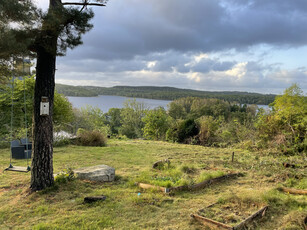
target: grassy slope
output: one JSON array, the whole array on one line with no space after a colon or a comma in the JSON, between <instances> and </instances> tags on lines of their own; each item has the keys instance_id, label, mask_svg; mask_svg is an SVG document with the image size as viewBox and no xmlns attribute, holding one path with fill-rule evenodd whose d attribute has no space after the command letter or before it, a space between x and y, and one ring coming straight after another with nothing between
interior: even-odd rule
<instances>
[{"instance_id":1,"label":"grassy slope","mask_svg":"<svg viewBox=\"0 0 307 230\"><path fill-rule=\"evenodd\" d=\"M55 148L54 159L55 173L69 167L76 168L100 164L105 164L115 167L119 179L112 183L91 183L77 180L59 185L58 189L26 195L30 179L30 174L25 174L9 172L2 173L2 169L8 165L9 157L8 149L0 150L0 229L97 229L101 228L120 229L202 229L201 225L191 220L189 215L221 198L235 195L257 199L270 204L272 208L268 212L266 218L259 223L258 229L277 229L283 225L282 229L293 220L295 226L298 218L300 220L307 215L307 198L303 196L295 196L281 193L275 190L279 183L284 183L287 178L295 176L299 178L306 177L306 168L291 169L281 166L284 161L295 163L300 166L306 164L303 157L273 157L268 154L252 153L240 150L207 148L199 146L193 146L138 140L110 140L108 147L80 147L74 146ZM134 179L143 171L150 170L153 162L166 158L170 158L173 165L194 165L198 170L218 168L245 172L246 176L231 181L227 181L199 191L178 193L171 197L155 191L143 191L133 185ZM83 197L91 195L100 195L105 194L108 200L92 204L83 204ZM230 162L232 151L235 151L235 162ZM26 163L21 161L17 164Z\"/></svg>"}]
</instances>

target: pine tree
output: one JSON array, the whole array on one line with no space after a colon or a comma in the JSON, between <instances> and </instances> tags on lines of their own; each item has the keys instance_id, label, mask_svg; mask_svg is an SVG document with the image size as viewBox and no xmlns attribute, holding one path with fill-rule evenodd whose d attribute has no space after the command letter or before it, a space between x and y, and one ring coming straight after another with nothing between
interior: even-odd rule
<instances>
[{"instance_id":1,"label":"pine tree","mask_svg":"<svg viewBox=\"0 0 307 230\"><path fill-rule=\"evenodd\" d=\"M52 122L55 81L56 57L60 55L65 55L66 50L82 44L81 36L90 30L93 26L88 22L93 18L94 14L87 6L105 6L106 1L100 0L91 1L87 0L79 0L82 2L68 3L64 3L60 0L49 0L49 8L45 14L35 6L32 0L9 0L11 1L0 0L0 79L4 80L9 75L12 68L12 60L17 58L28 57L36 58L36 77L34 103L34 153L31 170L31 190L34 191L40 190L53 185L54 181L53 174L53 126ZM47 97L49 102L49 116L40 116L40 103L43 97Z\"/></svg>"}]
</instances>

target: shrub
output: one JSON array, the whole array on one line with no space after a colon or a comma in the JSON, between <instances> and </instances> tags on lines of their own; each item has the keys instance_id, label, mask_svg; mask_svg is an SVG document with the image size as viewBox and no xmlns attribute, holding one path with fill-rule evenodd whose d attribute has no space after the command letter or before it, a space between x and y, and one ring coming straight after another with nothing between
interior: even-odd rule
<instances>
[{"instance_id":1,"label":"shrub","mask_svg":"<svg viewBox=\"0 0 307 230\"><path fill-rule=\"evenodd\" d=\"M107 140L107 138L100 132L96 130L92 131L84 131L79 133L78 138L78 144L84 146L106 146Z\"/></svg>"},{"instance_id":2,"label":"shrub","mask_svg":"<svg viewBox=\"0 0 307 230\"><path fill-rule=\"evenodd\" d=\"M166 135L166 140L172 142L178 142L178 122L174 122L170 125L172 126L167 130Z\"/></svg>"},{"instance_id":3,"label":"shrub","mask_svg":"<svg viewBox=\"0 0 307 230\"><path fill-rule=\"evenodd\" d=\"M169 126L169 118L164 108L160 107L157 109L147 111L145 117L142 118L142 120L145 124L144 129L143 127L144 135L145 137L149 139L158 140L164 140L166 132Z\"/></svg>"},{"instance_id":4,"label":"shrub","mask_svg":"<svg viewBox=\"0 0 307 230\"><path fill-rule=\"evenodd\" d=\"M64 171L55 176L55 182L61 184L61 183L65 183L69 181L71 181L75 179L73 170L70 168L64 170L62 170Z\"/></svg>"}]
</instances>

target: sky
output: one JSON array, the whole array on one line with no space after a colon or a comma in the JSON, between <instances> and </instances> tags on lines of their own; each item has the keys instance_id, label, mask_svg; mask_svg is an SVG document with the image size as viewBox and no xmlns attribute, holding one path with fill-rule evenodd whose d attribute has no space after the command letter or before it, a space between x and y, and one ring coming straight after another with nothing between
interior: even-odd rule
<instances>
[{"instance_id":1,"label":"sky","mask_svg":"<svg viewBox=\"0 0 307 230\"><path fill-rule=\"evenodd\" d=\"M307 89L307 0L192 0L188 1L178 0L109 0L107 7L92 7L96 15L92 21L94 28L83 37L84 44L74 49L68 51L66 56L57 58L56 82L71 85L89 85L107 87L119 85L142 86L168 86L208 91L241 91L279 94L296 82L306 95ZM49 0L37 0L39 5L46 9Z\"/></svg>"}]
</instances>

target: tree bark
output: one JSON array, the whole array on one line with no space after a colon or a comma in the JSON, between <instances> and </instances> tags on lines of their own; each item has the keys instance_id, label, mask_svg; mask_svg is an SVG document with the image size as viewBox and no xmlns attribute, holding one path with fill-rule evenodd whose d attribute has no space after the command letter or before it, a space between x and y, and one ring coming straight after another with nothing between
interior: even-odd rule
<instances>
[{"instance_id":1,"label":"tree bark","mask_svg":"<svg viewBox=\"0 0 307 230\"><path fill-rule=\"evenodd\" d=\"M54 181L53 174L53 127L52 120L53 110L54 90L55 82L54 80L55 64L56 59L55 56L47 52L43 47L37 50L36 82L35 86L34 109L34 154L32 162L31 173L31 190L34 191L40 190L53 185ZM49 101L49 116L40 116L40 104L42 96L48 97Z\"/></svg>"},{"instance_id":2,"label":"tree bark","mask_svg":"<svg viewBox=\"0 0 307 230\"><path fill-rule=\"evenodd\" d=\"M38 37L36 47L37 56L36 73L35 93L34 98L34 151L31 169L31 190L34 191L41 190L54 184L53 169L53 121L52 123L55 82L56 57L58 33L58 25L53 25L51 30L48 26L49 21L44 21L42 27L41 33ZM49 115L41 116L40 113L40 104L43 97L47 97L49 101ZM53 13L53 9L59 6L60 0L50 0L48 15Z\"/></svg>"}]
</instances>

